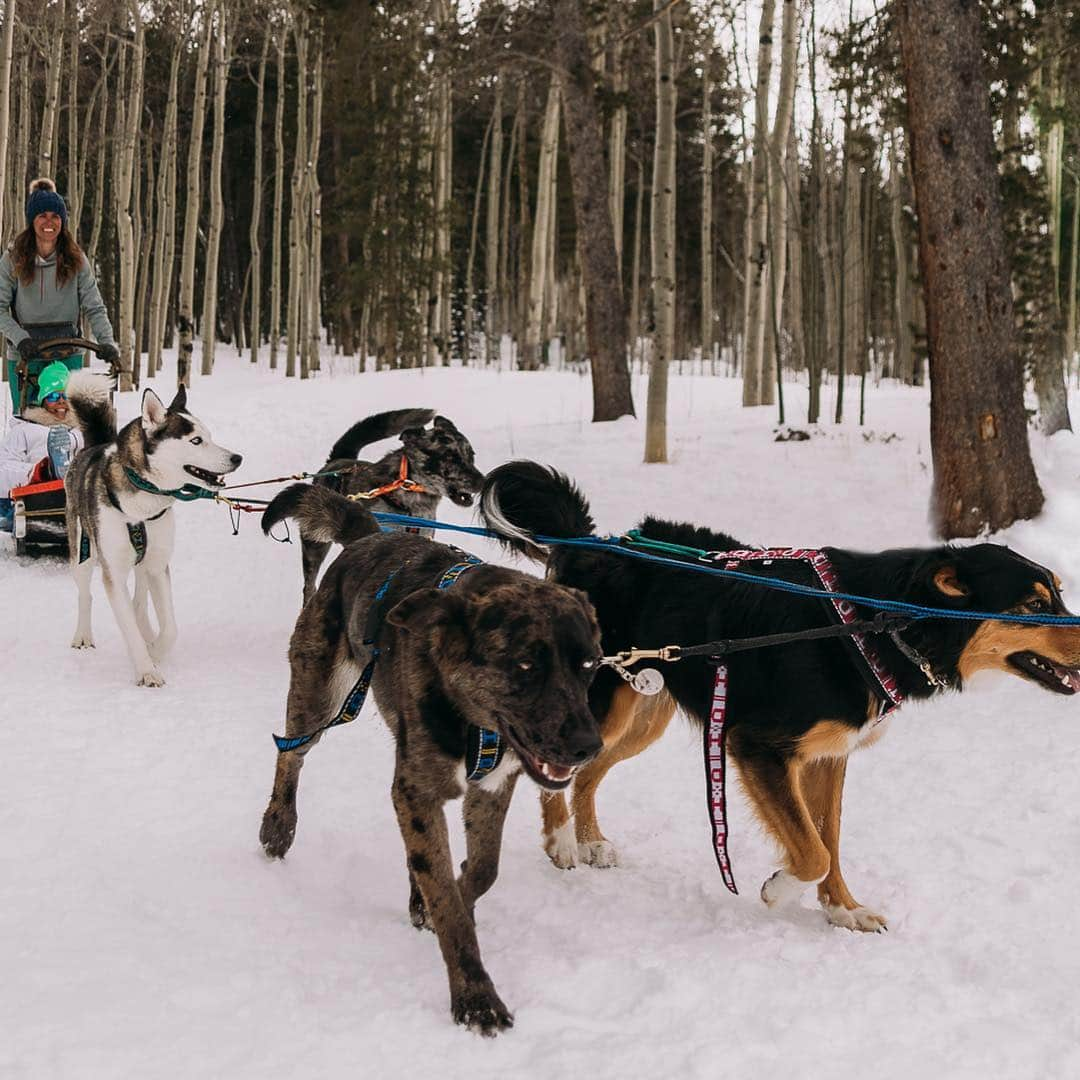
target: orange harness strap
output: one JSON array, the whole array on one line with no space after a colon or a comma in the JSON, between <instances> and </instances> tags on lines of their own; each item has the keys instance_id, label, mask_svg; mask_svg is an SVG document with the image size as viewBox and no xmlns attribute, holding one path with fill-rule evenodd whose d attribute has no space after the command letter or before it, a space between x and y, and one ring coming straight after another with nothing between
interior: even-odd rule
<instances>
[{"instance_id":1,"label":"orange harness strap","mask_svg":"<svg viewBox=\"0 0 1080 1080\"><path fill-rule=\"evenodd\" d=\"M351 500L371 500L399 489L421 493L427 493L426 489L418 483L408 478L408 458L403 454L401 459L398 477L394 481L366 492L352 494L347 497Z\"/></svg>"}]
</instances>

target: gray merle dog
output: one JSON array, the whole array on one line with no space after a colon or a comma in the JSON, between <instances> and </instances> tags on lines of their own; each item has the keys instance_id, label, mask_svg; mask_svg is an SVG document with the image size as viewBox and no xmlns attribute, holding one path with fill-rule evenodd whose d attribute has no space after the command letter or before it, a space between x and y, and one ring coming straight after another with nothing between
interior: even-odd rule
<instances>
[{"instance_id":1,"label":"gray merle dog","mask_svg":"<svg viewBox=\"0 0 1080 1080\"><path fill-rule=\"evenodd\" d=\"M473 447L451 421L429 409L404 409L372 415L354 425L334 445L322 472L340 471L339 475L321 477L315 482L345 495L383 490L376 497L364 500L369 510L432 518L443 495L458 505L468 508L483 484L483 475L475 468ZM316 578L331 545L305 536L302 540L303 598L305 604L314 591ZM402 444L374 462L355 460L362 447L400 434ZM433 421L431 429L424 426Z\"/></svg>"},{"instance_id":2,"label":"gray merle dog","mask_svg":"<svg viewBox=\"0 0 1080 1080\"><path fill-rule=\"evenodd\" d=\"M403 532L384 535L365 508L319 486L292 485L272 500L261 521L265 532L287 517L298 521L303 537L345 546L300 614L291 639L285 739L280 742L272 795L262 821L260 840L268 856L283 857L292 845L297 819L296 792L305 753L352 703L355 716L358 682L367 674L380 712L397 741L392 799L404 841L411 889L409 905L413 925L435 930L449 976L452 1015L457 1022L490 1036L513 1022L483 965L474 924L474 904L497 879L503 822L520 772L552 792L567 787L579 766L595 757L603 745L586 697L599 658L599 629L584 593L506 568L475 563L463 569L464 552ZM467 857L455 881L443 806L463 794ZM479 779L480 750L491 736L504 749Z\"/></svg>"},{"instance_id":3,"label":"gray merle dog","mask_svg":"<svg viewBox=\"0 0 1080 1080\"><path fill-rule=\"evenodd\" d=\"M207 427L187 410L186 390L182 385L168 408L149 388L143 395L141 413L118 433L110 395L112 379L99 374L77 372L68 380L67 397L85 435L86 447L74 457L65 478L67 526L71 566L78 588L78 623L71 647L94 647L91 626L91 579L94 566L100 565L107 597L126 643L138 686L164 686L158 664L175 642L176 632L169 566L176 536L172 510L179 490L186 486L214 491L224 486L223 475L237 469L243 457L213 443ZM158 625L156 632L149 619L148 596L152 598ZM134 570L134 598L128 593L127 580Z\"/></svg>"}]
</instances>

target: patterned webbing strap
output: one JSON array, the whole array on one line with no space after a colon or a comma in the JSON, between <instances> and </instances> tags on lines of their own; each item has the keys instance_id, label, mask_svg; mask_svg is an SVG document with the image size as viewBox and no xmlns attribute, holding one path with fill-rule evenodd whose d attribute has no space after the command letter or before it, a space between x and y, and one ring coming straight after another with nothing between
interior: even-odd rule
<instances>
[{"instance_id":1,"label":"patterned webbing strap","mask_svg":"<svg viewBox=\"0 0 1080 1080\"><path fill-rule=\"evenodd\" d=\"M704 747L708 799L714 851L725 886L733 893L737 893L727 849L726 778L725 730L728 686L727 664L719 663L716 668L708 725L705 730ZM743 561L795 560L808 563L824 589L832 594L838 591L838 580L829 558L820 550L786 548L782 549L742 550L710 553L710 561L722 562L730 570ZM876 651L864 635L852 633L851 637L879 688L882 706L875 724L905 700L894 677L883 665ZM831 596L832 606L843 624L855 622L856 611L852 602Z\"/></svg>"},{"instance_id":2,"label":"patterned webbing strap","mask_svg":"<svg viewBox=\"0 0 1080 1080\"><path fill-rule=\"evenodd\" d=\"M367 633L363 644L373 646L371 658L334 718L311 733L290 738L273 735L278 752L288 752L306 745L329 728L350 722L358 715L366 699L380 651L375 643L382 620L376 609L383 601L397 571L394 570L375 593L373 612L369 614ZM503 757L503 749L498 732L470 725L468 735L467 762L473 763L465 778L469 781L482 779L497 767ZM466 560L453 565L445 571L436 587L445 590L455 583L465 571L482 562L470 554Z\"/></svg>"},{"instance_id":3,"label":"patterned webbing strap","mask_svg":"<svg viewBox=\"0 0 1080 1080\"><path fill-rule=\"evenodd\" d=\"M279 752L286 752L294 750L309 743L329 728L351 722L359 714L367 695L380 650L373 642L377 634L377 626L381 619L374 621L369 617L369 628L374 625L376 629L369 629L363 644L373 646L371 658L364 668L357 682L347 696L343 704L333 719L310 733L290 738L274 735L273 738ZM373 603L373 610L382 604L392 582L398 571L393 570L376 592Z\"/></svg>"}]
</instances>

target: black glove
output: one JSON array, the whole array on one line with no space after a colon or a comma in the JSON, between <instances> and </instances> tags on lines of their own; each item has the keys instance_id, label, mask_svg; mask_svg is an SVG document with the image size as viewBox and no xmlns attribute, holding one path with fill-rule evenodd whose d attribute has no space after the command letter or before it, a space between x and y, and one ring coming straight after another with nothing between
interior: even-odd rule
<instances>
[{"instance_id":1,"label":"black glove","mask_svg":"<svg viewBox=\"0 0 1080 1080\"><path fill-rule=\"evenodd\" d=\"M104 343L99 345L98 352L99 356L107 363L112 364L118 363L120 359L120 352L116 345L111 343Z\"/></svg>"},{"instance_id":2,"label":"black glove","mask_svg":"<svg viewBox=\"0 0 1080 1080\"><path fill-rule=\"evenodd\" d=\"M37 344L32 337L27 337L19 342L16 348L23 359L28 361L37 357L38 353Z\"/></svg>"}]
</instances>

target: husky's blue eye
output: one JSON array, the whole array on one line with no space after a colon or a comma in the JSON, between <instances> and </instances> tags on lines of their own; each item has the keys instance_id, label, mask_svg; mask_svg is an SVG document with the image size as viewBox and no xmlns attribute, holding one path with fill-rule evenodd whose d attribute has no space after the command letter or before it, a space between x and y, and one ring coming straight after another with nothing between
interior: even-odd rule
<instances>
[{"instance_id":1,"label":"husky's blue eye","mask_svg":"<svg viewBox=\"0 0 1080 1080\"><path fill-rule=\"evenodd\" d=\"M202 444L203 440L200 436L195 436L189 441L194 445L198 445Z\"/></svg>"}]
</instances>

